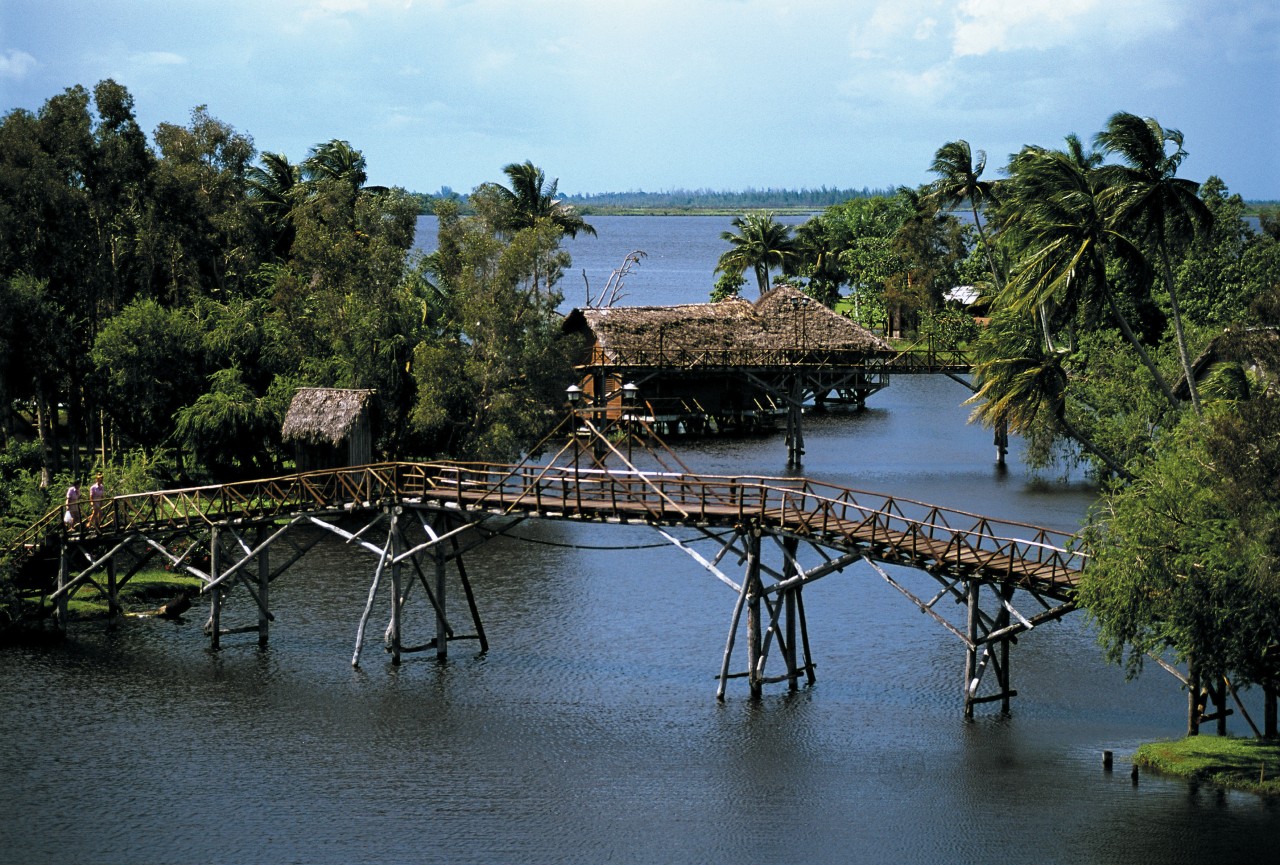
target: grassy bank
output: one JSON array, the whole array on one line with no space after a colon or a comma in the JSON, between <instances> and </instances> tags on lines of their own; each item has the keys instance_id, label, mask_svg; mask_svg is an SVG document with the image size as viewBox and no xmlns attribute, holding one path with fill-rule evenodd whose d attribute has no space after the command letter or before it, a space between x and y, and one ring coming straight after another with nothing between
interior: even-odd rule
<instances>
[{"instance_id":1,"label":"grassy bank","mask_svg":"<svg viewBox=\"0 0 1280 865\"><path fill-rule=\"evenodd\" d=\"M199 591L201 583L196 577L159 570L147 570L134 575L119 591L120 605L126 613L142 613L153 611L185 589L191 590L193 594ZM68 603L68 611L72 618L87 619L108 616L108 607L106 598L90 587L80 589ZM99 574L101 584L105 585L105 575Z\"/></svg>"},{"instance_id":2,"label":"grassy bank","mask_svg":"<svg viewBox=\"0 0 1280 865\"><path fill-rule=\"evenodd\" d=\"M1280 795L1280 742L1265 742L1254 739L1207 736L1202 735L1171 741L1145 744L1136 751L1133 758L1134 764L1193 781L1206 782L1230 788L1272 796Z\"/></svg>"}]
</instances>

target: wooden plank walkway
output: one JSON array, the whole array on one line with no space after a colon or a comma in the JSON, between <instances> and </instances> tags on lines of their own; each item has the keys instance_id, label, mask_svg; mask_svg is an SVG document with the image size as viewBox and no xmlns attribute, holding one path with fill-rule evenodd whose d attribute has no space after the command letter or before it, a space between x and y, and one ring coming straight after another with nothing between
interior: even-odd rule
<instances>
[{"instance_id":1,"label":"wooden plank walkway","mask_svg":"<svg viewBox=\"0 0 1280 865\"><path fill-rule=\"evenodd\" d=\"M750 523L877 561L910 566L935 573L1014 585L1063 601L1071 597L1084 562L1071 534L800 478L706 476L687 473L585 470L555 466L446 462L398 462L289 475L269 479L120 496L107 500L97 529L72 532L70 538L122 538L132 533L174 532L220 525L261 524L298 515L370 510L402 503L543 518L645 523L657 526L683 525L737 527ZM23 533L9 553L27 556L59 543L64 536L59 507Z\"/></svg>"}]
</instances>

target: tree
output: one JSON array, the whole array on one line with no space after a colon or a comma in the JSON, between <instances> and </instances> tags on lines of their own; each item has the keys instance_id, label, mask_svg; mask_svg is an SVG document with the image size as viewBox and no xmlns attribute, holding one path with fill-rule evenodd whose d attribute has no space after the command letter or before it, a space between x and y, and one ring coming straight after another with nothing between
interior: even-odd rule
<instances>
[{"instance_id":1,"label":"tree","mask_svg":"<svg viewBox=\"0 0 1280 865\"><path fill-rule=\"evenodd\" d=\"M1141 671L1145 656L1169 653L1190 666L1189 734L1197 731L1199 688L1229 679L1242 684L1262 684L1273 704L1280 679L1280 584L1276 567L1280 551L1280 439L1273 433L1280 421L1280 399L1273 392L1236 405L1205 405L1204 420L1189 413L1136 470L1132 483L1109 490L1084 531L1084 548L1089 556L1077 597L1099 629L1099 639L1109 660L1124 664L1131 677ZM1274 710L1268 709L1268 735L1276 735Z\"/></svg>"},{"instance_id":2,"label":"tree","mask_svg":"<svg viewBox=\"0 0 1280 865\"><path fill-rule=\"evenodd\" d=\"M419 341L412 358L417 394L412 421L430 452L465 459L515 459L545 433L549 418L563 403L565 385L574 379L571 363L574 345L562 335L554 275L546 272L544 263L556 255L563 232L543 218L507 237L498 235L485 217L459 218L455 202L438 204L440 243L430 263L448 312L438 334ZM539 271L548 278L541 291L529 289Z\"/></svg>"},{"instance_id":3,"label":"tree","mask_svg":"<svg viewBox=\"0 0 1280 865\"><path fill-rule=\"evenodd\" d=\"M720 236L731 245L731 249L721 255L717 264L716 273L742 274L749 269L754 272L761 296L768 290L770 269L785 268L797 255L795 243L791 235L791 227L774 221L772 212L757 212L734 218L731 224L738 231L724 231Z\"/></svg>"},{"instance_id":4,"label":"tree","mask_svg":"<svg viewBox=\"0 0 1280 865\"><path fill-rule=\"evenodd\" d=\"M1005 281L980 218L980 208L995 198L995 184L981 179L986 166L986 155L984 151L978 150L975 158L968 141L960 139L944 144L937 152L929 170L939 177L931 186L931 194L936 202L944 209L968 201L980 242L986 253L992 276L998 290L1002 289Z\"/></svg>"},{"instance_id":5,"label":"tree","mask_svg":"<svg viewBox=\"0 0 1280 865\"><path fill-rule=\"evenodd\" d=\"M270 246L276 260L287 259L295 233L291 218L295 190L302 182L302 171L300 166L294 165L283 153L263 153L260 158L261 166L250 166L246 171L246 193L250 203L259 213L271 238Z\"/></svg>"},{"instance_id":6,"label":"tree","mask_svg":"<svg viewBox=\"0 0 1280 865\"><path fill-rule=\"evenodd\" d=\"M1197 195L1199 184L1175 175L1186 155L1181 131L1163 128L1154 118L1142 118L1126 112L1118 112L1109 119L1105 130L1094 139L1106 152L1119 155L1125 164L1103 168L1109 180L1108 202L1113 209L1112 221L1154 247L1170 304L1178 352L1193 408L1200 412L1199 398L1190 362L1172 262L1172 251L1182 249L1192 238L1205 232L1212 222L1212 214Z\"/></svg>"},{"instance_id":7,"label":"tree","mask_svg":"<svg viewBox=\"0 0 1280 865\"><path fill-rule=\"evenodd\" d=\"M471 195L477 208L497 232L509 236L521 230L534 227L540 220L549 220L562 235L574 238L581 232L596 237L596 230L586 222L574 207L558 198L558 178L547 182L544 171L528 161L506 165L502 172L507 176L510 187L492 183L483 185Z\"/></svg>"},{"instance_id":8,"label":"tree","mask_svg":"<svg viewBox=\"0 0 1280 865\"><path fill-rule=\"evenodd\" d=\"M193 316L184 310L165 308L152 298L135 301L107 322L95 341L92 353L102 404L123 433L133 442L146 448L156 448L169 439L174 429L174 414L195 399L204 380L200 334Z\"/></svg>"},{"instance_id":9,"label":"tree","mask_svg":"<svg viewBox=\"0 0 1280 865\"><path fill-rule=\"evenodd\" d=\"M1016 312L1039 313L1045 330L1046 306L1051 303L1064 310L1066 322L1074 324L1077 314L1097 305L1103 306L1172 405L1179 403L1153 358L1129 321L1112 285L1108 256L1140 264L1140 251L1116 226L1105 209L1105 178L1076 152L1025 147L1010 164L1011 186L1018 211L1016 234L1026 247L1006 291L996 301ZM1054 350L1051 337L1046 339L1047 350Z\"/></svg>"}]
</instances>

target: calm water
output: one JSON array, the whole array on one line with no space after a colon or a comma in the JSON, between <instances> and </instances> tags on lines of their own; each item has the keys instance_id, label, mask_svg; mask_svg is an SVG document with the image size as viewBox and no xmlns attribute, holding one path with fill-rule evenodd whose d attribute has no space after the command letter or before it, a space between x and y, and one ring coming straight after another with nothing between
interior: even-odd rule
<instances>
[{"instance_id":1,"label":"calm water","mask_svg":"<svg viewBox=\"0 0 1280 865\"><path fill-rule=\"evenodd\" d=\"M734 594L647 528L524 522L467 559L492 649L481 658L470 643L454 643L447 664L419 654L394 669L371 639L358 672L348 664L373 562L336 543L326 543L274 584L272 646L260 653L253 636L229 637L219 655L208 653L199 615L182 624L131 620L117 631L81 624L65 646L0 651L0 790L0 860L7 863L702 862L935 862L1140 863L1271 862L1280 813L1276 804L1146 776L1132 786L1126 757L1140 741L1180 735L1185 703L1172 678L1154 668L1132 684L1103 663L1080 615L1026 633L1012 651L1013 715L1006 718L984 706L971 724L961 719L962 646L862 564L812 585L804 594L819 682L793 695L774 685L757 704L735 680L723 705L713 699ZM988 432L965 426L964 389L947 379L902 377L859 415L809 418L807 475L1064 529L1077 525L1092 498L1085 487L1035 483L1019 465L997 473ZM695 470L781 475L786 454L779 438L687 444L682 453ZM640 219L653 263L693 275L704 268L655 255L665 219ZM411 643L432 636L432 617L415 605L407 625ZM252 616L242 595L233 597L229 625ZM1102 749L1117 751L1116 772L1101 770ZM933 582L897 572L922 592Z\"/></svg>"}]
</instances>

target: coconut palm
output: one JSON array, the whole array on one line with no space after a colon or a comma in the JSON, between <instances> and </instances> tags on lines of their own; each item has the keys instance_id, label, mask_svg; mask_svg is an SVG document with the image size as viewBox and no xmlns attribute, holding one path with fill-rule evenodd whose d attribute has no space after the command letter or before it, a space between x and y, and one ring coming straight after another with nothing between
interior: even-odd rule
<instances>
[{"instance_id":1,"label":"coconut palm","mask_svg":"<svg viewBox=\"0 0 1280 865\"><path fill-rule=\"evenodd\" d=\"M980 217L980 208L995 199L996 184L981 179L986 163L986 153L979 149L975 157L969 143L962 139L944 144L937 152L929 170L939 177L931 186L930 195L941 208L953 207L965 201L969 204L979 238L985 252L997 290L1002 289L1005 281L1001 269L997 266L995 256Z\"/></svg>"},{"instance_id":2,"label":"coconut palm","mask_svg":"<svg viewBox=\"0 0 1280 865\"><path fill-rule=\"evenodd\" d=\"M1170 304L1179 356L1194 409L1200 412L1200 403L1188 354L1171 260L1171 250L1184 246L1197 234L1206 232L1212 222L1212 214L1198 195L1199 184L1176 176L1177 169L1188 154L1183 147L1183 135L1179 130L1163 128L1154 118L1143 118L1127 112L1118 112L1109 119L1106 127L1094 140L1105 152L1119 156L1124 163L1103 169L1111 185L1108 195L1114 224L1134 237L1143 239L1155 250Z\"/></svg>"},{"instance_id":3,"label":"coconut palm","mask_svg":"<svg viewBox=\"0 0 1280 865\"><path fill-rule=\"evenodd\" d=\"M261 155L261 166L252 166L246 170L247 194L251 202L260 212L266 225L273 236L273 249L277 256L286 256L292 244L294 232L291 217L293 205L293 192L301 183L301 167L292 164L284 154L267 152Z\"/></svg>"},{"instance_id":4,"label":"coconut palm","mask_svg":"<svg viewBox=\"0 0 1280 865\"><path fill-rule=\"evenodd\" d=\"M989 428L1007 424L1008 430L1025 435L1033 431L1038 424L1045 424L1051 434L1064 433L1096 456L1116 475L1125 478L1132 477L1112 455L1102 449L1067 417L1068 374L1064 365L1065 353L1044 350L1026 315L1006 310L993 318L977 344L973 373L977 391L967 402L977 404L971 417Z\"/></svg>"},{"instance_id":5,"label":"coconut palm","mask_svg":"<svg viewBox=\"0 0 1280 865\"><path fill-rule=\"evenodd\" d=\"M1107 271L1108 255L1134 261L1141 257L1128 237L1117 230L1105 207L1106 179L1079 150L1069 146L1066 152L1033 147L1024 148L1010 163L1011 187L1017 198L1018 217L1013 229L1027 250L999 302L1015 311L1026 313L1043 310L1051 301L1059 306L1070 321L1081 307L1098 303L1106 307L1111 319L1136 352L1169 402L1177 405L1177 399L1118 303ZM1046 349L1052 352L1052 344L1047 342Z\"/></svg>"},{"instance_id":6,"label":"coconut palm","mask_svg":"<svg viewBox=\"0 0 1280 865\"><path fill-rule=\"evenodd\" d=\"M499 201L499 212L496 217L498 230L511 233L534 226L539 219L550 220L564 234L574 239L580 231L596 237L596 229L586 222L574 207L557 198L558 179L553 179L548 183L542 169L528 162L508 164L502 169L510 184L509 188L494 183L489 185Z\"/></svg>"},{"instance_id":7,"label":"coconut palm","mask_svg":"<svg viewBox=\"0 0 1280 865\"><path fill-rule=\"evenodd\" d=\"M340 180L350 183L355 190L364 188L367 178L367 163L362 153L343 140L333 139L328 142L314 146L302 166L303 174L308 181L315 182L323 180Z\"/></svg>"},{"instance_id":8,"label":"coconut palm","mask_svg":"<svg viewBox=\"0 0 1280 865\"><path fill-rule=\"evenodd\" d=\"M772 268L784 268L796 257L797 253L795 242L791 235L791 227L774 221L772 213L748 213L733 219L731 224L738 232L725 230L720 236L733 247L721 255L717 263L716 272L742 275L748 268L754 272L761 296L768 290L769 272Z\"/></svg>"}]
</instances>

